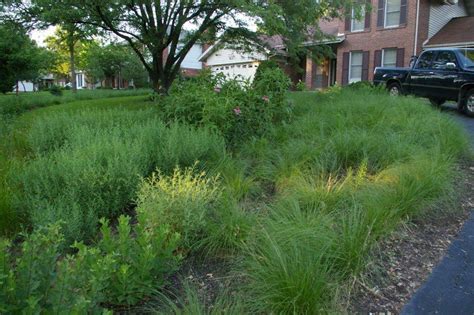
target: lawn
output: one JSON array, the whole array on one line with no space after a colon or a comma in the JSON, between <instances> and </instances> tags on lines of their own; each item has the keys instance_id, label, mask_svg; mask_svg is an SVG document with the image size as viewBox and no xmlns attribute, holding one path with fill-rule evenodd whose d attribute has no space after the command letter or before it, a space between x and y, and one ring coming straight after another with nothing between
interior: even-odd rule
<instances>
[{"instance_id":1,"label":"lawn","mask_svg":"<svg viewBox=\"0 0 474 315\"><path fill-rule=\"evenodd\" d=\"M11 237L17 246L2 240L1 267L16 257L15 270L0 268L0 311L98 311L104 308L119 310L145 310L156 313L195 314L248 313L309 314L345 311L342 307L353 283L362 276L378 242L396 231L401 224L415 218L421 219L432 215L427 209L452 195L456 163L469 155L466 135L453 120L412 97L391 97L382 91L363 87L331 90L323 93L295 92L288 96L292 110L291 116L263 132L232 143L217 125L193 124L163 118L163 107L139 96L80 101L30 111L14 119L2 139L4 153L0 158L0 173L4 188L0 197L1 228L5 234L14 235L11 227L21 226L32 232L29 236ZM210 262L229 265L227 286L214 292L201 292L186 280L180 268L193 260L205 266ZM236 108L233 98L229 107L237 120L246 114L243 104ZM274 99L264 96L262 104L270 103ZM223 105L211 95L207 100ZM235 133L240 129L225 128Z\"/></svg>"}]
</instances>

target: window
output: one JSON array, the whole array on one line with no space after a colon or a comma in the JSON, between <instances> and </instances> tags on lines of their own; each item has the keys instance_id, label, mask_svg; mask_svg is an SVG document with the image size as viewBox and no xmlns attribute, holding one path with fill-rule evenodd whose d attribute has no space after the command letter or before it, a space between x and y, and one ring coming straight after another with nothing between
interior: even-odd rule
<instances>
[{"instance_id":1,"label":"window","mask_svg":"<svg viewBox=\"0 0 474 315\"><path fill-rule=\"evenodd\" d=\"M79 88L83 86L82 84L83 82L83 75L81 74L77 74L76 81L76 86Z\"/></svg>"},{"instance_id":2,"label":"window","mask_svg":"<svg viewBox=\"0 0 474 315\"><path fill-rule=\"evenodd\" d=\"M349 79L349 83L351 83L361 81L362 77L362 73L363 53L361 52L351 52L350 54L350 58Z\"/></svg>"},{"instance_id":3,"label":"window","mask_svg":"<svg viewBox=\"0 0 474 315\"><path fill-rule=\"evenodd\" d=\"M434 55L434 51L426 51L420 56L415 67L417 69L428 69L432 66L431 65Z\"/></svg>"},{"instance_id":4,"label":"window","mask_svg":"<svg viewBox=\"0 0 474 315\"><path fill-rule=\"evenodd\" d=\"M461 62L465 68L469 68L472 69L474 68L474 49L461 49L459 54Z\"/></svg>"},{"instance_id":5,"label":"window","mask_svg":"<svg viewBox=\"0 0 474 315\"><path fill-rule=\"evenodd\" d=\"M385 9L385 27L395 27L399 26L400 22L401 2L401 0L386 0Z\"/></svg>"},{"instance_id":6,"label":"window","mask_svg":"<svg viewBox=\"0 0 474 315\"><path fill-rule=\"evenodd\" d=\"M437 56L434 62L433 63L433 68L436 69L446 69L446 64L449 63L453 63L457 66L457 61L455 56L453 52L449 51L440 51Z\"/></svg>"},{"instance_id":7,"label":"window","mask_svg":"<svg viewBox=\"0 0 474 315\"><path fill-rule=\"evenodd\" d=\"M365 6L362 6L361 9L361 13L358 20L358 17L356 16L356 12L353 7L351 17L351 30L352 32L363 31L365 28Z\"/></svg>"},{"instance_id":8,"label":"window","mask_svg":"<svg viewBox=\"0 0 474 315\"><path fill-rule=\"evenodd\" d=\"M397 49L383 49L382 52L382 66L385 67L396 67L397 61Z\"/></svg>"}]
</instances>

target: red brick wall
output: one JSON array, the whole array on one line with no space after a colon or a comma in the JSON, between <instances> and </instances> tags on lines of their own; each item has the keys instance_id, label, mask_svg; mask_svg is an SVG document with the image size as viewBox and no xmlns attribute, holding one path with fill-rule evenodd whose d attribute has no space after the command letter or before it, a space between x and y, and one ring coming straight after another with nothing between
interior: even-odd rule
<instances>
[{"instance_id":1,"label":"red brick wall","mask_svg":"<svg viewBox=\"0 0 474 315\"><path fill-rule=\"evenodd\" d=\"M370 29L365 31L352 33L344 31L345 27L345 20L339 20L339 33L345 33L346 39L337 48L337 69L336 80L339 85L342 81L342 61L344 52L355 51L369 51L369 73L368 77L369 81L373 79L374 61L374 51L386 48L405 48L403 65L407 67L414 50L416 11L416 0L407 0L407 14L406 25L395 28L385 29L381 29L377 28L377 14L378 0L372 0L372 7ZM421 51L421 45L426 39L428 30L429 8L428 0L420 0L420 16L418 44L417 51Z\"/></svg>"}]
</instances>

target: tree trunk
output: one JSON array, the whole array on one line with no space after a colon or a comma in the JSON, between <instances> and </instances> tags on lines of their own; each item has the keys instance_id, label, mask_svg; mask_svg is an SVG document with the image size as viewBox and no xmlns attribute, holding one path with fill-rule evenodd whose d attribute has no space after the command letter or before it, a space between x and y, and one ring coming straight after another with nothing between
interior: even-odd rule
<instances>
[{"instance_id":1,"label":"tree trunk","mask_svg":"<svg viewBox=\"0 0 474 315\"><path fill-rule=\"evenodd\" d=\"M75 66L75 55L74 40L71 39L69 42L70 63L71 77L72 92L75 93L77 93L76 71Z\"/></svg>"}]
</instances>

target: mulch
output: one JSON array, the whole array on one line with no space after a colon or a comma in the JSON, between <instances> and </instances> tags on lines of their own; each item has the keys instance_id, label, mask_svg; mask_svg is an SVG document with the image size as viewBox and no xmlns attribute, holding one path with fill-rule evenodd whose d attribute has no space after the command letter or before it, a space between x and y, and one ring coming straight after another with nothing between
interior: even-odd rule
<instances>
[{"instance_id":1,"label":"mulch","mask_svg":"<svg viewBox=\"0 0 474 315\"><path fill-rule=\"evenodd\" d=\"M444 206L458 208L430 218L412 222L404 226L391 237L381 242L373 260L366 273L356 285L350 300L350 313L366 314L370 313L381 314L398 314L415 292L427 279L436 265L440 262L451 243L455 239L462 227L464 222L468 218L468 214L474 207L474 177L474 167L469 164L459 165L461 176L455 186L459 194L454 201Z\"/></svg>"}]
</instances>

